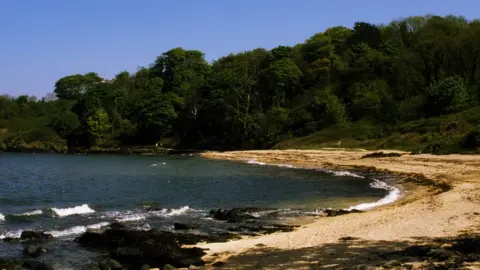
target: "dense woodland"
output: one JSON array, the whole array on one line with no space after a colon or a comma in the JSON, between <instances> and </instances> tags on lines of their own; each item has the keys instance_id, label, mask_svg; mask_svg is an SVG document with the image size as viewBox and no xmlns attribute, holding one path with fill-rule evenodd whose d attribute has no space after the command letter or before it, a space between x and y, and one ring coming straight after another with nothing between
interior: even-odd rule
<instances>
[{"instance_id":1,"label":"dense woodland","mask_svg":"<svg viewBox=\"0 0 480 270\"><path fill-rule=\"evenodd\" d=\"M61 78L54 85L54 93L40 100L30 96L0 97L0 150L43 148L59 151L77 147L111 147L160 144L171 147L205 149L230 149L269 148L283 141L311 136L330 130L340 131L330 140L348 139L342 129L363 127L353 135L355 141L367 141L402 134L398 127L427 119L448 119L441 117L467 111L463 115L470 118L464 121L457 116L447 129L461 130L455 134L466 148L476 149L480 144L480 115L473 119L476 106L480 106L480 20L469 21L462 17L423 16L394 21L386 25L375 25L365 22L356 22L352 29L341 26L329 28L294 46L279 46L270 50L260 48L228 55L209 64L201 51L175 48L161 54L147 67L142 68L133 74L124 71L109 79L101 78L97 73L75 74ZM442 133L443 123L437 125L429 136L436 132Z\"/></svg>"}]
</instances>

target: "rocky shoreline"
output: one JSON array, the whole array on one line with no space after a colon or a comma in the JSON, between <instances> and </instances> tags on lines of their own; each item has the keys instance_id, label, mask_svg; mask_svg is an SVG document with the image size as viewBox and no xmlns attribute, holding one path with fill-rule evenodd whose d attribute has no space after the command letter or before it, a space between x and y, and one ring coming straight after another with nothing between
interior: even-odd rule
<instances>
[{"instance_id":1,"label":"rocky shoreline","mask_svg":"<svg viewBox=\"0 0 480 270\"><path fill-rule=\"evenodd\" d=\"M249 207L245 208L221 209L211 210L207 216L224 224L233 224L225 230L206 234L196 231L195 225L175 222L173 231L159 229L137 230L127 228L124 224L116 222L110 224L105 230L89 230L73 240L79 246L99 254L98 269L148 269L152 268L167 269L203 267L206 263L202 258L206 253L204 249L194 246L199 243L217 243L240 239L249 236L258 236L271 234L279 232L291 232L300 226L296 225L282 224L270 221L275 217L275 209ZM41 259L43 255L52 251L43 246L55 240L53 236L44 232L28 231L23 231L20 238L5 238L1 242L22 246L22 253L14 258L0 258L0 269L54 269L51 263ZM360 212L355 210L351 211L324 209L324 216L328 217ZM271 216L267 219L255 217L251 213L259 211L272 211ZM152 208L145 211L156 211Z\"/></svg>"}]
</instances>

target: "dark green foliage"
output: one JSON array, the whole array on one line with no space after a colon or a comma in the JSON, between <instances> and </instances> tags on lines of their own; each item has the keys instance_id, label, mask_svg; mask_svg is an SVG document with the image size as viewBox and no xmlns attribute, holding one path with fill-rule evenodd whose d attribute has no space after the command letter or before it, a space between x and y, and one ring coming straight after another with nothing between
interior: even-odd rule
<instances>
[{"instance_id":1,"label":"dark green foliage","mask_svg":"<svg viewBox=\"0 0 480 270\"><path fill-rule=\"evenodd\" d=\"M445 153L478 151L478 131L473 131L480 123L480 69L480 21L466 21L463 17L415 16L381 26L359 21L350 29L339 25L313 35L295 46L278 46L270 50L259 48L222 57L210 64L206 61L202 52L178 47L160 54L150 66L141 68L133 74L123 71L110 80L104 79L94 72L66 76L55 83L54 93L41 100L27 96L12 97L0 95L0 149L39 147L38 142L52 142L60 148L105 147L120 147L126 145L153 145L157 143L171 147L214 149L268 148L277 144L278 148L296 147L305 148L329 146L408 149L423 152Z\"/></svg>"}]
</instances>

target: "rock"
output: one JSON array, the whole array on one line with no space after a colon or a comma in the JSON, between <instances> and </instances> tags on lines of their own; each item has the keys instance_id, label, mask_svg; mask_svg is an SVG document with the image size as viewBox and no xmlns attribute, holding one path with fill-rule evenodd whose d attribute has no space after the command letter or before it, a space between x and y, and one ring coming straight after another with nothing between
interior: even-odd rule
<instances>
[{"instance_id":1,"label":"rock","mask_svg":"<svg viewBox=\"0 0 480 270\"><path fill-rule=\"evenodd\" d=\"M118 222L114 222L110 224L109 227L109 228L114 229L124 229L127 227L123 224Z\"/></svg>"},{"instance_id":2,"label":"rock","mask_svg":"<svg viewBox=\"0 0 480 270\"><path fill-rule=\"evenodd\" d=\"M345 236L347 237L342 237L338 239L341 241L350 241L357 240L361 239L357 237Z\"/></svg>"},{"instance_id":3,"label":"rock","mask_svg":"<svg viewBox=\"0 0 480 270\"><path fill-rule=\"evenodd\" d=\"M443 249L431 249L426 255L431 258L433 258L439 261L445 261L451 257L457 255L455 252Z\"/></svg>"},{"instance_id":4,"label":"rock","mask_svg":"<svg viewBox=\"0 0 480 270\"><path fill-rule=\"evenodd\" d=\"M193 264L193 266L197 266L202 265L202 267L205 263L199 258L188 258L181 261L181 263L185 266L189 266L190 268Z\"/></svg>"},{"instance_id":5,"label":"rock","mask_svg":"<svg viewBox=\"0 0 480 270\"><path fill-rule=\"evenodd\" d=\"M188 225L186 224L175 222L174 225L174 230L189 230L193 229L193 226Z\"/></svg>"},{"instance_id":6,"label":"rock","mask_svg":"<svg viewBox=\"0 0 480 270\"><path fill-rule=\"evenodd\" d=\"M18 267L21 263L20 261L12 259L0 259L0 269L4 269L9 270L17 269Z\"/></svg>"},{"instance_id":7,"label":"rock","mask_svg":"<svg viewBox=\"0 0 480 270\"><path fill-rule=\"evenodd\" d=\"M142 265L143 266L139 269L142 270L151 270L150 266L147 264L146 264Z\"/></svg>"},{"instance_id":8,"label":"rock","mask_svg":"<svg viewBox=\"0 0 480 270\"><path fill-rule=\"evenodd\" d=\"M273 224L257 224L259 225L240 226L227 228L228 231L237 232L253 232L261 234L271 234L277 232L290 232L294 230L296 228L300 226L296 225Z\"/></svg>"},{"instance_id":9,"label":"rock","mask_svg":"<svg viewBox=\"0 0 480 270\"><path fill-rule=\"evenodd\" d=\"M238 209L224 210L226 209L218 209L216 210L212 210L211 209L210 214L214 219L224 221L231 223L243 222L243 221L255 219L255 217L251 215L245 213Z\"/></svg>"},{"instance_id":10,"label":"rock","mask_svg":"<svg viewBox=\"0 0 480 270\"><path fill-rule=\"evenodd\" d=\"M330 217L342 215L354 213L359 213L363 212L363 211L355 209L349 210L345 210L341 209L337 210L331 209L323 209L325 210L321 210L326 213L328 217Z\"/></svg>"},{"instance_id":11,"label":"rock","mask_svg":"<svg viewBox=\"0 0 480 270\"><path fill-rule=\"evenodd\" d=\"M164 270L175 270L178 269L173 266L169 264L167 264L161 269Z\"/></svg>"},{"instance_id":12,"label":"rock","mask_svg":"<svg viewBox=\"0 0 480 270\"><path fill-rule=\"evenodd\" d=\"M24 241L37 242L42 242L47 241L53 239L53 237L51 234L47 234L42 232L28 231L23 231L21 234L20 239Z\"/></svg>"},{"instance_id":13,"label":"rock","mask_svg":"<svg viewBox=\"0 0 480 270\"><path fill-rule=\"evenodd\" d=\"M194 244L208 240L214 240L221 237L215 236L177 233L152 229L148 231L139 231L114 228L110 228L101 233L87 232L78 237L75 241L83 246L109 251L110 257L124 265L128 265L128 269L139 269L142 265L147 264L153 267L163 267L166 263L176 267L187 267L190 265L204 265L204 262L200 258L206 254L201 248L185 248L181 246L184 244Z\"/></svg>"},{"instance_id":14,"label":"rock","mask_svg":"<svg viewBox=\"0 0 480 270\"><path fill-rule=\"evenodd\" d=\"M377 158L394 157L399 157L403 155L399 153L393 153L395 152L389 153L379 152L375 152L373 153L367 154L361 157L361 159L370 158Z\"/></svg>"},{"instance_id":15,"label":"rock","mask_svg":"<svg viewBox=\"0 0 480 270\"><path fill-rule=\"evenodd\" d=\"M426 257L428 253L432 250L432 247L430 246L409 246L402 251L402 255L404 256L419 257Z\"/></svg>"},{"instance_id":16,"label":"rock","mask_svg":"<svg viewBox=\"0 0 480 270\"><path fill-rule=\"evenodd\" d=\"M122 265L117 261L112 259L105 259L99 262L99 268L102 270L120 270L122 269Z\"/></svg>"},{"instance_id":17,"label":"rock","mask_svg":"<svg viewBox=\"0 0 480 270\"><path fill-rule=\"evenodd\" d=\"M42 254L47 252L47 250L45 248L41 247L37 247L29 245L23 249L23 255L27 257L31 257L34 258L38 257Z\"/></svg>"},{"instance_id":18,"label":"rock","mask_svg":"<svg viewBox=\"0 0 480 270\"><path fill-rule=\"evenodd\" d=\"M22 265L22 267L29 269L36 270L53 270L53 267L50 265L44 262L36 261L25 261Z\"/></svg>"},{"instance_id":19,"label":"rock","mask_svg":"<svg viewBox=\"0 0 480 270\"><path fill-rule=\"evenodd\" d=\"M211 264L211 265L215 267L219 267L225 265L225 262L221 261L217 261Z\"/></svg>"}]
</instances>

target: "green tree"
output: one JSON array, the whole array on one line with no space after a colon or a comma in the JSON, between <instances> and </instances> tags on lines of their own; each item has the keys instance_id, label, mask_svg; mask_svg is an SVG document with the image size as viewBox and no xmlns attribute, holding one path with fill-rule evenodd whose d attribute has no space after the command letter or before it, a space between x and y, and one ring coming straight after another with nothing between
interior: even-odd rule
<instances>
[{"instance_id":1,"label":"green tree","mask_svg":"<svg viewBox=\"0 0 480 270\"><path fill-rule=\"evenodd\" d=\"M108 114L102 109L98 109L95 113L88 117L87 120L88 133L90 138L90 144L93 145L98 145L102 143L103 141L104 134L109 130L111 126L109 121Z\"/></svg>"}]
</instances>

